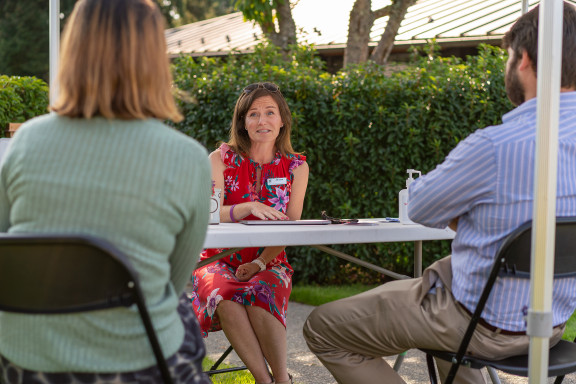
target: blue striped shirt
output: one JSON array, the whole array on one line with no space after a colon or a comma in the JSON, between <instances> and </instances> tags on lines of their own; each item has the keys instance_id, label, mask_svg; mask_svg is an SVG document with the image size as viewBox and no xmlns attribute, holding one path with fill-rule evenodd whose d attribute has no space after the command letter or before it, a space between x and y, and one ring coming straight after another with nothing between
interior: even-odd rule
<instances>
[{"instance_id":1,"label":"blue striped shirt","mask_svg":"<svg viewBox=\"0 0 576 384\"><path fill-rule=\"evenodd\" d=\"M430 227L445 228L453 218L459 217L458 230L452 244L452 269L453 275L452 290L456 299L470 310L474 310L490 271L497 250L505 237L522 224L532 219L537 100L533 98L503 116L503 124L478 130L457 145L440 165L430 173L415 180L409 187L409 217L414 221ZM557 198L556 216L576 216L576 92L561 93L560 101ZM529 281L525 279L507 279L497 280L482 316L489 323L500 328L513 331L526 330L525 313L529 305ZM576 308L576 278L556 280L553 287L553 324L557 325L566 321Z\"/></svg>"}]
</instances>

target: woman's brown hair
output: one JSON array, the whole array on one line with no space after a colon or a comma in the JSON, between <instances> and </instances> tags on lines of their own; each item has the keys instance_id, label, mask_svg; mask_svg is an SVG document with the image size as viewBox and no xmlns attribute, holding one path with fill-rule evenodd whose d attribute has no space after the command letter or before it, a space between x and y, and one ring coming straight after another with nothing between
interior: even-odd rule
<instances>
[{"instance_id":1,"label":"woman's brown hair","mask_svg":"<svg viewBox=\"0 0 576 384\"><path fill-rule=\"evenodd\" d=\"M155 118L179 121L183 119L177 108L171 92L172 80L166 50L164 31L164 20L156 4L151 0L78 0L63 33L59 79L59 96L51 109L59 114L70 117L90 118L94 116L102 116L106 118L135 119Z\"/></svg>"},{"instance_id":2,"label":"woman's brown hair","mask_svg":"<svg viewBox=\"0 0 576 384\"><path fill-rule=\"evenodd\" d=\"M267 96L272 97L278 106L281 119L283 124L275 143L277 149L282 155L297 154L292 147L290 136L292 123L291 114L289 107L279 88L276 84L266 82L252 84L244 88L236 103L230 130L230 134L228 144L235 152L247 155L250 153L251 143L246 127L245 122L246 114L256 99Z\"/></svg>"}]
</instances>

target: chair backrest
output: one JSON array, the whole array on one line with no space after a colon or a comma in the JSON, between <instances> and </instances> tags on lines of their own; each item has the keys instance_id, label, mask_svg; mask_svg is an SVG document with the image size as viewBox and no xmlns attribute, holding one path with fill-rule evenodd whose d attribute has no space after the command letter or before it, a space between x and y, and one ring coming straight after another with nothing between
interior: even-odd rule
<instances>
[{"instance_id":1,"label":"chair backrest","mask_svg":"<svg viewBox=\"0 0 576 384\"><path fill-rule=\"evenodd\" d=\"M532 221L525 223L510 234L498 250L497 256L503 261L500 272L500 276L513 275L517 277L530 278L531 261ZM576 217L558 217L556 223L554 277L557 278L576 276Z\"/></svg>"},{"instance_id":2,"label":"chair backrest","mask_svg":"<svg viewBox=\"0 0 576 384\"><path fill-rule=\"evenodd\" d=\"M88 236L50 235L1 235L0 240L0 310L24 313L61 313L78 312L122 306L130 306L136 302L136 297L140 295L136 274L126 257L108 242Z\"/></svg>"},{"instance_id":3,"label":"chair backrest","mask_svg":"<svg viewBox=\"0 0 576 384\"><path fill-rule=\"evenodd\" d=\"M532 222L530 221L525 223L512 232L507 237L497 252L492 269L489 276L472 317L473 323L479 318L482 312L490 294L493 286L498 276L511 276L523 278L530 278L531 260L531 234ZM576 257L572 257L576 251L576 217L557 217L556 224L554 278L559 278L572 276L576 276Z\"/></svg>"},{"instance_id":4,"label":"chair backrest","mask_svg":"<svg viewBox=\"0 0 576 384\"><path fill-rule=\"evenodd\" d=\"M530 278L531 260L531 235L532 221L522 225L511 233L505 240L498 250L489 276L459 347L445 382L451 383L466 352L470 341L484 309L486 303L496 280L500 276L511 276L525 278ZM576 258L574 254L576 250L576 217L557 217L556 222L555 255L555 264L554 278L560 278L576 275Z\"/></svg>"},{"instance_id":5,"label":"chair backrest","mask_svg":"<svg viewBox=\"0 0 576 384\"><path fill-rule=\"evenodd\" d=\"M158 365L164 383L173 383L142 294L138 280L137 274L124 254L107 241L86 235L33 234L0 234L0 311L23 313L41 313L48 314L82 312L100 309L136 305Z\"/></svg>"}]
</instances>

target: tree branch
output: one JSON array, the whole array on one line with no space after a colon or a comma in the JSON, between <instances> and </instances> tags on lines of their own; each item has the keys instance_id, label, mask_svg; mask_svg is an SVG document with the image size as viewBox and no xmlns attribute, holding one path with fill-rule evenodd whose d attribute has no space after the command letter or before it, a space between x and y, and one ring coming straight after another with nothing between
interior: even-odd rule
<instances>
[{"instance_id":1,"label":"tree branch","mask_svg":"<svg viewBox=\"0 0 576 384\"><path fill-rule=\"evenodd\" d=\"M370 57L370 59L381 65L386 63L394 44L395 38L402 22L407 12L408 8L416 2L416 0L396 0L391 6L389 18L384 32L377 46L373 51Z\"/></svg>"},{"instance_id":2,"label":"tree branch","mask_svg":"<svg viewBox=\"0 0 576 384\"><path fill-rule=\"evenodd\" d=\"M374 18L375 20L390 15L391 7L392 6L387 6L380 9L373 11Z\"/></svg>"}]
</instances>

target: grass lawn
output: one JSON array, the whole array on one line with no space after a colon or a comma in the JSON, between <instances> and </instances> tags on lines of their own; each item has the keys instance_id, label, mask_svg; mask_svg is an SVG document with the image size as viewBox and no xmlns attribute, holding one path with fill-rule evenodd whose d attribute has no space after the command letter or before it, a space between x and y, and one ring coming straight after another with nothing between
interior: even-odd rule
<instances>
[{"instance_id":1,"label":"grass lawn","mask_svg":"<svg viewBox=\"0 0 576 384\"><path fill-rule=\"evenodd\" d=\"M251 374L246 370L240 371L218 374L211 377L212 383L217 384L254 384L255 382ZM215 361L208 358L205 358L203 362L203 370L205 371L211 368ZM217 368L228 368L232 366L226 364L222 364Z\"/></svg>"},{"instance_id":2,"label":"grass lawn","mask_svg":"<svg viewBox=\"0 0 576 384\"><path fill-rule=\"evenodd\" d=\"M576 338L576 311L570 318L568 321L565 332L564 331L563 339L567 340L572 341Z\"/></svg>"},{"instance_id":3,"label":"grass lawn","mask_svg":"<svg viewBox=\"0 0 576 384\"><path fill-rule=\"evenodd\" d=\"M293 288L290 298L291 301L317 306L324 303L351 296L368 290L377 286L358 285L336 286L322 286L296 285ZM254 380L248 371L240 371L212 376L212 380L214 384L254 384ZM569 320L563 338L572 341L576 336L576 311ZM209 369L215 361L206 358L203 364L205 370ZM226 366L221 364L220 369Z\"/></svg>"},{"instance_id":4,"label":"grass lawn","mask_svg":"<svg viewBox=\"0 0 576 384\"><path fill-rule=\"evenodd\" d=\"M377 285L361 285L358 284L354 285L330 286L294 285L290 297L290 301L316 306L343 298L349 297L377 287Z\"/></svg>"}]
</instances>

